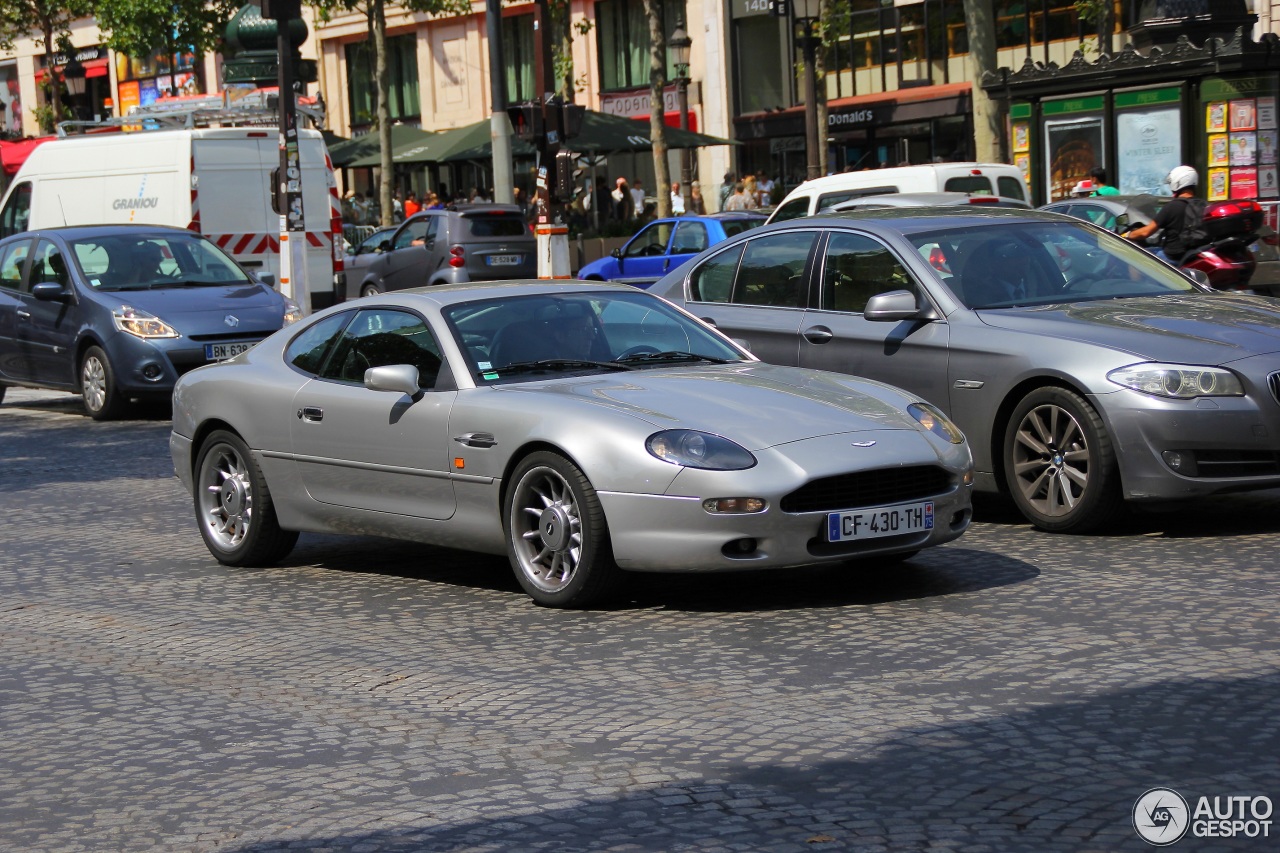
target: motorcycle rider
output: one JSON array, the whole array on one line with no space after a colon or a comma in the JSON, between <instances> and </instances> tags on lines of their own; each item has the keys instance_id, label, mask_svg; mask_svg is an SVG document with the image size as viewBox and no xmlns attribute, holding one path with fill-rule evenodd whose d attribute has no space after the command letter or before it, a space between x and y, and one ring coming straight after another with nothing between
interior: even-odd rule
<instances>
[{"instance_id":1,"label":"motorcycle rider","mask_svg":"<svg viewBox=\"0 0 1280 853\"><path fill-rule=\"evenodd\" d=\"M1162 207L1153 221L1126 232L1125 237L1142 245L1151 234L1162 228L1161 249L1167 259L1176 265L1181 262L1192 247L1182 245L1180 238L1183 230L1186 206L1194 196L1198 185L1199 178L1194 166L1180 165L1171 170L1166 179L1173 193L1173 198Z\"/></svg>"}]
</instances>

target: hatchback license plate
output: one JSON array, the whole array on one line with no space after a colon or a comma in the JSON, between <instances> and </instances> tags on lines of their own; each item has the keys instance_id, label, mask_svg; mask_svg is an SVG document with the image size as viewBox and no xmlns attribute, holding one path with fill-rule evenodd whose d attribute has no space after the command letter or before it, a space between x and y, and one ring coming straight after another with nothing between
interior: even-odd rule
<instances>
[{"instance_id":1,"label":"hatchback license plate","mask_svg":"<svg viewBox=\"0 0 1280 853\"><path fill-rule=\"evenodd\" d=\"M233 357L252 348L256 342L246 342L242 343L205 344L205 355L207 360L212 361L219 361L228 359Z\"/></svg>"},{"instance_id":2,"label":"hatchback license plate","mask_svg":"<svg viewBox=\"0 0 1280 853\"><path fill-rule=\"evenodd\" d=\"M504 266L519 265L522 261L522 255L490 255L486 257L486 263L491 266Z\"/></svg>"},{"instance_id":3,"label":"hatchback license plate","mask_svg":"<svg viewBox=\"0 0 1280 853\"><path fill-rule=\"evenodd\" d=\"M925 502L863 509L854 511L828 513L828 542L857 540L921 532L934 528L934 502Z\"/></svg>"}]
</instances>

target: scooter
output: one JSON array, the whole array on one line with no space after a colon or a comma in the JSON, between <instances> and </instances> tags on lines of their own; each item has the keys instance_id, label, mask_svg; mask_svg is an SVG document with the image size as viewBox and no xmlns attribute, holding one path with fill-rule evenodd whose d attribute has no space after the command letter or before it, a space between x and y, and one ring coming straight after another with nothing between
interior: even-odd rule
<instances>
[{"instance_id":1,"label":"scooter","mask_svg":"<svg viewBox=\"0 0 1280 853\"><path fill-rule=\"evenodd\" d=\"M1159 232L1147 238L1145 247L1158 257L1181 269L1203 273L1210 286L1218 290L1250 292L1249 282L1258 264L1249 247L1257 239L1263 216L1261 207L1254 201L1213 202L1205 207L1202 223L1211 241L1186 253L1179 263L1173 264L1160 247Z\"/></svg>"}]
</instances>

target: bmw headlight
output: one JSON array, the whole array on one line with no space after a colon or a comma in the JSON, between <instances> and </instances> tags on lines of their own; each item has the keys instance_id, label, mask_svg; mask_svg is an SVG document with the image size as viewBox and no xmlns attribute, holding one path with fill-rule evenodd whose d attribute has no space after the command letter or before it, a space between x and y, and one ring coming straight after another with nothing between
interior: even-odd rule
<instances>
[{"instance_id":1,"label":"bmw headlight","mask_svg":"<svg viewBox=\"0 0 1280 853\"><path fill-rule=\"evenodd\" d=\"M284 297L284 303L283 326L287 326L301 319L302 317L302 310L296 302L288 297Z\"/></svg>"},{"instance_id":2,"label":"bmw headlight","mask_svg":"<svg viewBox=\"0 0 1280 853\"><path fill-rule=\"evenodd\" d=\"M923 427L943 439L953 444L962 444L965 439L960 429L935 407L926 403L914 403L907 406L907 412L913 416Z\"/></svg>"},{"instance_id":3,"label":"bmw headlight","mask_svg":"<svg viewBox=\"0 0 1280 853\"><path fill-rule=\"evenodd\" d=\"M1143 363L1116 369L1106 374L1109 380L1124 387L1148 394L1177 399L1192 399L1198 397L1225 396L1243 396L1244 390L1238 376L1225 368L1155 363Z\"/></svg>"},{"instance_id":4,"label":"bmw headlight","mask_svg":"<svg viewBox=\"0 0 1280 853\"><path fill-rule=\"evenodd\" d=\"M657 458L666 462L686 467L711 470L740 470L753 467L756 463L755 457L748 451L729 439L714 434L691 430L678 429L659 432L649 437L646 442L647 450Z\"/></svg>"},{"instance_id":5,"label":"bmw headlight","mask_svg":"<svg viewBox=\"0 0 1280 853\"><path fill-rule=\"evenodd\" d=\"M176 338L181 336L175 329L149 312L123 305L113 310L112 317L115 328L119 331L127 333L143 339Z\"/></svg>"}]
</instances>

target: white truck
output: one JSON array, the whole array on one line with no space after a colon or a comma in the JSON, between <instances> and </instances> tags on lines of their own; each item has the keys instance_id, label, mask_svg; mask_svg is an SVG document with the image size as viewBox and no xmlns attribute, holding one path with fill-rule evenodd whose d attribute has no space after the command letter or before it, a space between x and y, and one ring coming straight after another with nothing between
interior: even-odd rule
<instances>
[{"instance_id":1,"label":"white truck","mask_svg":"<svg viewBox=\"0 0 1280 853\"><path fill-rule=\"evenodd\" d=\"M159 125L156 129L127 129L128 125L56 138L35 147L0 201L0 237L27 230L68 225L115 223L159 224L188 228L213 240L250 272L272 285L280 281L280 218L273 205L273 175L279 164L278 130L274 127L253 126L168 128L163 123L141 118L135 128ZM320 131L299 128L306 233L304 270L293 272L293 297L307 312L328 306L345 296L341 211L332 168Z\"/></svg>"}]
</instances>

